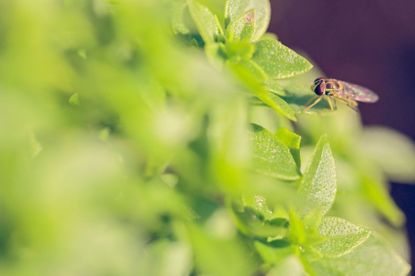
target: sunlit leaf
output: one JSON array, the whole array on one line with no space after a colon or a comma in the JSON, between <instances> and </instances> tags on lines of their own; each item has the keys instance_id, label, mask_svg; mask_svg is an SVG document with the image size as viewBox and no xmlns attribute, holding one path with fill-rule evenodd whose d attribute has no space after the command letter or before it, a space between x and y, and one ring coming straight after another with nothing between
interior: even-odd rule
<instances>
[{"instance_id":1,"label":"sunlit leaf","mask_svg":"<svg viewBox=\"0 0 415 276\"><path fill-rule=\"evenodd\" d=\"M326 136L323 136L319 141L316 147L310 164L301 181L300 191L304 194L307 199L307 201L303 211L305 215L316 222L318 222L328 211L331 207L334 201L336 192L336 175L334 159Z\"/></svg>"},{"instance_id":2,"label":"sunlit leaf","mask_svg":"<svg viewBox=\"0 0 415 276\"><path fill-rule=\"evenodd\" d=\"M299 178L298 168L288 148L283 144L277 141L270 132L256 125L254 132L252 135L252 141L254 149L253 162L254 170L259 173L273 177L289 180L294 180Z\"/></svg>"},{"instance_id":3,"label":"sunlit leaf","mask_svg":"<svg viewBox=\"0 0 415 276\"><path fill-rule=\"evenodd\" d=\"M325 257L335 258L347 254L352 251L355 247L359 246L370 236L370 232L363 228L352 224L344 219L333 217L325 217L322 221L319 227L319 231L323 238L323 241L313 245L316 250Z\"/></svg>"},{"instance_id":4,"label":"sunlit leaf","mask_svg":"<svg viewBox=\"0 0 415 276\"><path fill-rule=\"evenodd\" d=\"M253 58L255 62L259 64L268 75L271 78L280 79L292 77L309 71L312 67L311 63L301 56L282 44L274 37L268 34L256 43L256 51Z\"/></svg>"},{"instance_id":5,"label":"sunlit leaf","mask_svg":"<svg viewBox=\"0 0 415 276\"><path fill-rule=\"evenodd\" d=\"M243 15L252 10L255 13L254 28L252 39L257 40L266 32L270 19L270 14L271 12L269 0L227 0L226 4L225 13L226 18L229 24L231 24L235 21L239 20Z\"/></svg>"},{"instance_id":6,"label":"sunlit leaf","mask_svg":"<svg viewBox=\"0 0 415 276\"><path fill-rule=\"evenodd\" d=\"M197 0L189 0L189 7L190 13L198 29L198 30L204 41L206 43L214 42L216 37L219 35L219 29L218 22L213 13L205 6L197 2Z\"/></svg>"},{"instance_id":7,"label":"sunlit leaf","mask_svg":"<svg viewBox=\"0 0 415 276\"><path fill-rule=\"evenodd\" d=\"M254 268L253 263L249 257L248 253L237 239L219 239L210 235L204 231L193 226L190 230L190 237L194 248L194 252L198 269L203 272L215 275L252 275L253 269ZM223 264L223 259L227 259L228 266Z\"/></svg>"},{"instance_id":8,"label":"sunlit leaf","mask_svg":"<svg viewBox=\"0 0 415 276\"><path fill-rule=\"evenodd\" d=\"M227 28L226 32L227 34L227 39L231 41L236 40L250 40L252 36L254 31L255 21L255 10L248 10L248 11L241 16L241 17L236 20L231 22Z\"/></svg>"},{"instance_id":9,"label":"sunlit leaf","mask_svg":"<svg viewBox=\"0 0 415 276\"><path fill-rule=\"evenodd\" d=\"M338 258L322 259L312 262L312 264L314 271L317 275L345 275L349 276L362 275L399 275L403 276L408 274L410 269L409 265L404 260L398 256L382 241L378 238L371 236L368 240L361 245L357 247L350 253Z\"/></svg>"}]
</instances>

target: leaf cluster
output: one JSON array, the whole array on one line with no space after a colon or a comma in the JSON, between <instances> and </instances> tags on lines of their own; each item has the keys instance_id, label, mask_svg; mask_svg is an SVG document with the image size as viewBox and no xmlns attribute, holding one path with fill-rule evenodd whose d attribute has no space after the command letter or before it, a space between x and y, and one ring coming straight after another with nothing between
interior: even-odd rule
<instances>
[{"instance_id":1,"label":"leaf cluster","mask_svg":"<svg viewBox=\"0 0 415 276\"><path fill-rule=\"evenodd\" d=\"M388 195L387 179L414 182L415 149L411 140L394 131L379 127L362 127L358 114L343 108L333 113L322 103L310 114L302 114L302 105L313 96L308 85L318 73L307 59L281 43L275 35L266 33L270 19L270 2L266 0L241 0L83 1L0 1L0 175L0 275L378 275L406 275L410 268L406 262L405 237L402 232L403 215Z\"/></svg>"}]
</instances>

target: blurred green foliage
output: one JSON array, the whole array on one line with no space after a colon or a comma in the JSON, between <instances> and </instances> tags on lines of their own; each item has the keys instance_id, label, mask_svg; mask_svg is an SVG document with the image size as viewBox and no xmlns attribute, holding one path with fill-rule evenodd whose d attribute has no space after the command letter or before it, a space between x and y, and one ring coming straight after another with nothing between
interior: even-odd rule
<instances>
[{"instance_id":1,"label":"blurred green foliage","mask_svg":"<svg viewBox=\"0 0 415 276\"><path fill-rule=\"evenodd\" d=\"M415 180L415 151L412 142L398 133L379 127L362 128L358 115L344 107L333 113L322 103L309 114L301 114L302 105L313 96L308 86L317 74L309 61L285 46L274 35L265 34L270 18L269 0L200 0L125 1L121 0L61 0L15 1L0 0L0 275L348 275L405 275L410 268L406 261L406 241L401 229L405 217L388 196L387 178L410 183Z\"/></svg>"}]
</instances>

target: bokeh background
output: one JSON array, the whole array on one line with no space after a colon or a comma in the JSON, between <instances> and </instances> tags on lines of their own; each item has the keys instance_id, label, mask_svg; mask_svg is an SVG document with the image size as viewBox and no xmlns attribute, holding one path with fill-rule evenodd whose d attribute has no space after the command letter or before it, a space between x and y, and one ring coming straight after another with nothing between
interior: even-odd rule
<instances>
[{"instance_id":1,"label":"bokeh background","mask_svg":"<svg viewBox=\"0 0 415 276\"><path fill-rule=\"evenodd\" d=\"M407 134L415 141L415 1L411 0L340 0L336 1L326 0L272 0L272 19L270 31L278 34L280 40L289 46L301 50L314 61L326 75L332 77L363 85L375 91L380 95L380 101L372 105L360 105L363 122L370 125L386 125ZM415 187L407 184L391 183L391 192L397 203L407 215L406 225L411 245L412 256L410 261L415 265Z\"/></svg>"}]
</instances>

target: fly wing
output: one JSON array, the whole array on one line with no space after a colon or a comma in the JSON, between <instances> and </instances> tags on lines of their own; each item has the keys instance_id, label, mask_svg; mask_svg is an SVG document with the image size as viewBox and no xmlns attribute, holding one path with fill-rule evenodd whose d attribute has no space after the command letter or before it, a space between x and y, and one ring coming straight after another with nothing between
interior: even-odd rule
<instances>
[{"instance_id":1,"label":"fly wing","mask_svg":"<svg viewBox=\"0 0 415 276\"><path fill-rule=\"evenodd\" d=\"M352 99L356 101L363 102L372 103L377 102L379 98L377 94L370 90L364 87L358 85L345 82L342 82L344 89L345 96Z\"/></svg>"}]
</instances>

